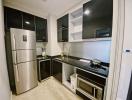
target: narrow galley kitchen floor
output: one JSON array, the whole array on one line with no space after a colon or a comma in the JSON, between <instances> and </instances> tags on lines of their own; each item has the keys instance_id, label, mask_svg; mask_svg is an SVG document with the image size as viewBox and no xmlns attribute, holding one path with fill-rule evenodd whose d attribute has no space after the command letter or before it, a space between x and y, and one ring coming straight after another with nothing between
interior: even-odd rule
<instances>
[{"instance_id":1,"label":"narrow galley kitchen floor","mask_svg":"<svg viewBox=\"0 0 132 100\"><path fill-rule=\"evenodd\" d=\"M16 96L17 95L13 95L12 100L82 100L82 99L73 93L63 86L52 77L48 79L45 81L41 83L43 84L39 84L39 86L23 94Z\"/></svg>"}]
</instances>

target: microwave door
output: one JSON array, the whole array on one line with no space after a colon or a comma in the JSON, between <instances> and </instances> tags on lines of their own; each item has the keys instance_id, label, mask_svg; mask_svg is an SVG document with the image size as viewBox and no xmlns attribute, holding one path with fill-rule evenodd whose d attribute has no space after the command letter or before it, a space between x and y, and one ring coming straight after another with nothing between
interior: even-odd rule
<instances>
[{"instance_id":1,"label":"microwave door","mask_svg":"<svg viewBox=\"0 0 132 100\"><path fill-rule=\"evenodd\" d=\"M100 87L86 80L79 77L77 79L77 90L83 94L87 97L92 100L102 100L102 98L103 88Z\"/></svg>"},{"instance_id":2,"label":"microwave door","mask_svg":"<svg viewBox=\"0 0 132 100\"><path fill-rule=\"evenodd\" d=\"M36 49L36 36L34 31L32 31L20 29L11 28L11 39L12 43L11 41L12 46L12 50L21 50L32 49Z\"/></svg>"}]
</instances>

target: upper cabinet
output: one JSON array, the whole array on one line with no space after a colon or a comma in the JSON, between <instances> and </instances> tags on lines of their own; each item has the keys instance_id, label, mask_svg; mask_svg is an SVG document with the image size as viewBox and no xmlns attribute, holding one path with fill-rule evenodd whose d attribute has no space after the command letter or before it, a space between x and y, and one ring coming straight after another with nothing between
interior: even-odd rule
<instances>
[{"instance_id":1,"label":"upper cabinet","mask_svg":"<svg viewBox=\"0 0 132 100\"><path fill-rule=\"evenodd\" d=\"M4 13L5 16L4 18L5 20L5 28L9 29L10 28L20 28L21 30L22 26L22 12L21 12L17 10L5 7L4 9L5 13L4 11L5 15Z\"/></svg>"},{"instance_id":2,"label":"upper cabinet","mask_svg":"<svg viewBox=\"0 0 132 100\"><path fill-rule=\"evenodd\" d=\"M82 38L85 39L98 38L102 38L111 37L112 33L112 25L113 9L113 0L92 0L88 2L83 5L83 31Z\"/></svg>"},{"instance_id":3,"label":"upper cabinet","mask_svg":"<svg viewBox=\"0 0 132 100\"><path fill-rule=\"evenodd\" d=\"M107 41L111 40L112 32L112 27L113 9L113 0L90 0L84 4L79 4L81 5L77 6L69 11L69 42L78 42L89 41L106 40L104 41L109 40Z\"/></svg>"},{"instance_id":4,"label":"upper cabinet","mask_svg":"<svg viewBox=\"0 0 132 100\"><path fill-rule=\"evenodd\" d=\"M26 13L23 12L23 29L25 29L35 31L35 27L34 16L30 14Z\"/></svg>"},{"instance_id":5,"label":"upper cabinet","mask_svg":"<svg viewBox=\"0 0 132 100\"><path fill-rule=\"evenodd\" d=\"M4 20L6 32L9 31L10 28L16 28L29 30L34 31L36 31L36 41L39 42L46 42L48 41L47 36L47 20L43 18L37 17L33 15L20 11L10 8L6 7L4 7Z\"/></svg>"},{"instance_id":6,"label":"upper cabinet","mask_svg":"<svg viewBox=\"0 0 132 100\"><path fill-rule=\"evenodd\" d=\"M39 17L35 17L36 31L36 41L39 42L47 42L48 41L47 36L47 20Z\"/></svg>"},{"instance_id":7,"label":"upper cabinet","mask_svg":"<svg viewBox=\"0 0 132 100\"><path fill-rule=\"evenodd\" d=\"M68 14L62 17L57 20L57 28L58 38L58 42L68 42L68 30L69 32L68 27L69 27L68 22L69 19Z\"/></svg>"}]
</instances>

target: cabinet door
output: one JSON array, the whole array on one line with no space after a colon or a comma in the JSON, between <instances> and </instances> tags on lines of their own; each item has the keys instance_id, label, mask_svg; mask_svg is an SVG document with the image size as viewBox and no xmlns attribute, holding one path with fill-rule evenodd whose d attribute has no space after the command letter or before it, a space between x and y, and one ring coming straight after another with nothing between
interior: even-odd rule
<instances>
[{"instance_id":1,"label":"cabinet door","mask_svg":"<svg viewBox=\"0 0 132 100\"><path fill-rule=\"evenodd\" d=\"M57 20L57 26L58 38L58 42L68 42L68 14L62 17Z\"/></svg>"},{"instance_id":2,"label":"cabinet door","mask_svg":"<svg viewBox=\"0 0 132 100\"><path fill-rule=\"evenodd\" d=\"M58 31L58 42L68 42L68 33L67 35L68 31L67 29L62 29L64 30L61 29L59 30Z\"/></svg>"},{"instance_id":3,"label":"cabinet door","mask_svg":"<svg viewBox=\"0 0 132 100\"><path fill-rule=\"evenodd\" d=\"M57 30L58 38L58 42L63 42L62 33L62 18L61 18L57 20Z\"/></svg>"},{"instance_id":4,"label":"cabinet door","mask_svg":"<svg viewBox=\"0 0 132 100\"><path fill-rule=\"evenodd\" d=\"M96 38L98 38L111 37L112 27L112 22L113 6L113 0L92 0L88 2L83 5L83 36L82 34L83 38L83 39Z\"/></svg>"},{"instance_id":5,"label":"cabinet door","mask_svg":"<svg viewBox=\"0 0 132 100\"><path fill-rule=\"evenodd\" d=\"M62 63L58 62L53 60L52 63L52 71L53 77L55 77L58 81L62 82Z\"/></svg>"},{"instance_id":6,"label":"cabinet door","mask_svg":"<svg viewBox=\"0 0 132 100\"><path fill-rule=\"evenodd\" d=\"M62 17L62 40L63 38L64 42L68 42L68 28L69 24L68 26L68 21L69 17L68 19L68 14Z\"/></svg>"},{"instance_id":7,"label":"cabinet door","mask_svg":"<svg viewBox=\"0 0 132 100\"><path fill-rule=\"evenodd\" d=\"M17 10L5 7L4 9L5 13L5 22L6 28L17 28L22 29L22 12Z\"/></svg>"},{"instance_id":8,"label":"cabinet door","mask_svg":"<svg viewBox=\"0 0 132 100\"><path fill-rule=\"evenodd\" d=\"M64 29L68 29L68 14L62 17L62 26Z\"/></svg>"},{"instance_id":9,"label":"cabinet door","mask_svg":"<svg viewBox=\"0 0 132 100\"><path fill-rule=\"evenodd\" d=\"M38 68L39 66L38 71L38 77L39 81L40 81L46 78L50 77L51 73L51 71L50 60L43 61L39 61L38 59Z\"/></svg>"},{"instance_id":10,"label":"cabinet door","mask_svg":"<svg viewBox=\"0 0 132 100\"><path fill-rule=\"evenodd\" d=\"M36 33L36 41L39 42L47 42L48 41L47 36L47 20L39 17L35 17Z\"/></svg>"},{"instance_id":11,"label":"cabinet door","mask_svg":"<svg viewBox=\"0 0 132 100\"><path fill-rule=\"evenodd\" d=\"M23 29L25 29L35 31L35 25L34 16L30 14L24 13L23 14Z\"/></svg>"}]
</instances>

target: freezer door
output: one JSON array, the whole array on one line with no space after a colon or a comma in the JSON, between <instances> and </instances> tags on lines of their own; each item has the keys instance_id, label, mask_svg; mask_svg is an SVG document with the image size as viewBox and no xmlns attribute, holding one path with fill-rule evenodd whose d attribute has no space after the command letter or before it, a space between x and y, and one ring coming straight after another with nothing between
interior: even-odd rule
<instances>
[{"instance_id":1,"label":"freezer door","mask_svg":"<svg viewBox=\"0 0 132 100\"><path fill-rule=\"evenodd\" d=\"M18 64L19 65L14 65L15 78L16 88L16 93L19 94L20 94L29 90L37 86L38 85L37 80L37 68L36 61L31 61L33 62L29 62Z\"/></svg>"},{"instance_id":2,"label":"freezer door","mask_svg":"<svg viewBox=\"0 0 132 100\"><path fill-rule=\"evenodd\" d=\"M12 50L19 50L32 49L36 49L36 36L34 31L32 31L20 29L11 28L10 32L11 30L11 38Z\"/></svg>"}]
</instances>

